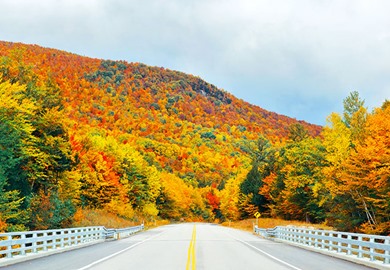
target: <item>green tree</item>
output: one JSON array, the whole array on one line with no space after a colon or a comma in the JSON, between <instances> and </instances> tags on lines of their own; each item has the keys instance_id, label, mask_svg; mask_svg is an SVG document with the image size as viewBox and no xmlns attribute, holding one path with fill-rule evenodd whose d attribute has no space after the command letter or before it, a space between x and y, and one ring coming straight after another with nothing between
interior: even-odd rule
<instances>
[{"instance_id":1,"label":"green tree","mask_svg":"<svg viewBox=\"0 0 390 270\"><path fill-rule=\"evenodd\" d=\"M25 66L18 56L16 62L11 58L0 61L0 69L11 81L4 81L0 78L0 128L0 167L8 182L6 186L7 191L14 192L23 196L31 197L43 190L45 194L58 193L58 184L66 182L68 174L63 173L70 171L72 166L71 148L63 122L64 118L62 103L58 87L50 80L39 84L36 76L30 67ZM30 200L26 200L19 204L20 208L28 209ZM27 83L22 86L18 83Z\"/></svg>"},{"instance_id":2,"label":"green tree","mask_svg":"<svg viewBox=\"0 0 390 270\"><path fill-rule=\"evenodd\" d=\"M354 91L343 101L344 105L344 122L346 126L350 129L351 133L351 140L352 146L357 142L361 142L364 138L365 126L367 115L367 110L364 106L364 100L360 99L358 92Z\"/></svg>"},{"instance_id":3,"label":"green tree","mask_svg":"<svg viewBox=\"0 0 390 270\"><path fill-rule=\"evenodd\" d=\"M364 138L360 139L349 156L345 163L342 172L342 185L340 185L340 190L350 194L357 205L362 217L362 224L359 224L361 229L369 233L380 233L386 235L390 232L389 206L390 202L389 197L390 185L389 187L390 171L389 163L390 159L390 143L389 139L390 127L390 108L384 109L377 108L373 113L368 116L365 128Z\"/></svg>"},{"instance_id":4,"label":"green tree","mask_svg":"<svg viewBox=\"0 0 390 270\"><path fill-rule=\"evenodd\" d=\"M324 129L323 134L323 142L326 149L326 159L328 164L323 170L325 178L324 183L326 198L324 201L324 206L328 210L327 217L327 221L333 226L340 230L354 231L367 219L369 225L375 225L376 221L373 215L373 209L369 207L369 202L365 199L371 196L375 197L365 185L366 177L364 170L371 157L362 155L362 153L366 153L369 148L360 146L365 145L366 138L370 135L367 126L367 118L370 116L364 106L364 100L360 99L358 92L352 92L344 101L344 110L343 119L337 114L330 115L328 119L328 124ZM374 181L373 178L368 181Z\"/></svg>"},{"instance_id":5,"label":"green tree","mask_svg":"<svg viewBox=\"0 0 390 270\"><path fill-rule=\"evenodd\" d=\"M289 126L289 134L288 138L293 141L296 142L302 141L303 140L309 136L309 134L302 124L298 123L297 123Z\"/></svg>"},{"instance_id":6,"label":"green tree","mask_svg":"<svg viewBox=\"0 0 390 270\"><path fill-rule=\"evenodd\" d=\"M357 204L350 193L342 189L343 183L343 178L342 174L345 168L345 164L350 154L352 147L352 139L351 129L348 127L339 114L333 113L327 118L327 124L324 128L322 133L323 139L323 144L326 150L325 157L327 164L323 169L324 179L323 189L321 189L322 197L321 203L325 208L327 212L326 217L327 222L339 230L343 230L350 231L357 227L364 219L364 217L359 210Z\"/></svg>"},{"instance_id":7,"label":"green tree","mask_svg":"<svg viewBox=\"0 0 390 270\"><path fill-rule=\"evenodd\" d=\"M353 115L359 111L361 107L364 107L364 100L361 100L361 99L358 92L354 91L350 93L350 95L343 100L344 110L343 117L344 115L344 122L349 129L351 127Z\"/></svg>"},{"instance_id":8,"label":"green tree","mask_svg":"<svg viewBox=\"0 0 390 270\"><path fill-rule=\"evenodd\" d=\"M321 199L320 195L317 191L322 187L323 179L322 168L325 164L324 155L324 147L318 139L308 138L298 142L294 142L286 145L280 152L278 175L279 173L279 179L283 179L283 185L278 185L284 187L276 199L276 212L283 217L289 219L293 219L304 220L314 222L319 222L324 220L325 212L320 203Z\"/></svg>"},{"instance_id":9,"label":"green tree","mask_svg":"<svg viewBox=\"0 0 390 270\"><path fill-rule=\"evenodd\" d=\"M390 105L390 100L386 99L383 103L381 107L383 109L381 110L386 110Z\"/></svg>"},{"instance_id":10,"label":"green tree","mask_svg":"<svg viewBox=\"0 0 390 270\"><path fill-rule=\"evenodd\" d=\"M0 168L0 232L8 231L19 231L26 230L25 224L27 224L29 217L29 211L23 210L21 206L23 202L24 198L20 198L20 192L16 190L8 191L6 189L7 183L5 174L3 168Z\"/></svg>"},{"instance_id":11,"label":"green tree","mask_svg":"<svg viewBox=\"0 0 390 270\"><path fill-rule=\"evenodd\" d=\"M36 107L34 103L23 95L25 87L5 81L0 84L0 166L8 181L7 189L12 190L18 190L22 192L23 196L28 195L30 191L27 172L24 170L29 158L27 149L32 145L33 139L33 134L34 128L30 120L35 114Z\"/></svg>"},{"instance_id":12,"label":"green tree","mask_svg":"<svg viewBox=\"0 0 390 270\"><path fill-rule=\"evenodd\" d=\"M245 218L253 215L254 212L259 211L265 211L267 208L267 200L264 195L260 194L259 191L263 184L263 179L269 175L272 167L274 163L274 150L270 142L264 136L260 136L258 140L255 148L249 148L252 158L252 167L244 180L240 185L239 204L241 213L243 218Z\"/></svg>"},{"instance_id":13,"label":"green tree","mask_svg":"<svg viewBox=\"0 0 390 270\"><path fill-rule=\"evenodd\" d=\"M71 200L61 200L56 192L45 192L42 190L30 197L29 205L31 213L30 227L36 229L52 229L64 227L69 227L73 218L75 212L75 208Z\"/></svg>"}]
</instances>

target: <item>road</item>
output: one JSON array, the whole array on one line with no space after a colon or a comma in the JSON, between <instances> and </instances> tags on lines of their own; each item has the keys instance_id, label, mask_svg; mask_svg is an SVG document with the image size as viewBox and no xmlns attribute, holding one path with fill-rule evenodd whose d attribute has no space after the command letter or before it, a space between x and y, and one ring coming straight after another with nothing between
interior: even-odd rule
<instances>
[{"instance_id":1,"label":"road","mask_svg":"<svg viewBox=\"0 0 390 270\"><path fill-rule=\"evenodd\" d=\"M201 270L244 270L259 269L282 270L346 270L351 269L355 270L372 269L370 268L284 244L266 240L247 232L211 224L196 223L188 224L167 225L139 233L131 237L115 241L111 241L18 264L5 268L11 270L27 269L32 270L38 269L63 270L77 270L91 269L95 270L120 269L161 270Z\"/></svg>"}]
</instances>

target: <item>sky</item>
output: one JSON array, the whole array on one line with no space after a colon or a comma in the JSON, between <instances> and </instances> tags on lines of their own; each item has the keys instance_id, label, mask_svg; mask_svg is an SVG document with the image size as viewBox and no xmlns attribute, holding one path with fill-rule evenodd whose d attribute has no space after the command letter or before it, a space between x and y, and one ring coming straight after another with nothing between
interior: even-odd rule
<instances>
[{"instance_id":1,"label":"sky","mask_svg":"<svg viewBox=\"0 0 390 270\"><path fill-rule=\"evenodd\" d=\"M90 57L141 63L185 72L199 77L239 98L268 110L319 125L325 125L327 116L334 112L342 113L344 99L353 91L358 91L370 111L390 97L390 1L386 0L137 0L0 0L0 40L33 44L59 49Z\"/></svg>"}]
</instances>

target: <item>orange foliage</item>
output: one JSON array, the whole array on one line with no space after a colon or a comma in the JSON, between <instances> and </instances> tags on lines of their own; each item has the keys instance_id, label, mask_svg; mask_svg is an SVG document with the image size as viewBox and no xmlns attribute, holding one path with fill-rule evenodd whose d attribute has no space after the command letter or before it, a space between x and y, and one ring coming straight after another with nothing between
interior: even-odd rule
<instances>
[{"instance_id":1,"label":"orange foliage","mask_svg":"<svg viewBox=\"0 0 390 270\"><path fill-rule=\"evenodd\" d=\"M44 85L49 81L60 89L65 115L64 124L69 132L69 141L72 148L72 155L79 163L74 167L80 183L73 183L81 186L75 202L87 198L90 207L103 207L110 204L112 209L119 209L112 199L118 197L126 203L131 202L137 211L156 212L151 204L141 205L140 201L158 197L158 185L155 185L154 195L146 195L149 182L142 177L150 177L155 169L167 196L178 210L170 213L171 217L177 218L183 216L213 216L207 211L219 209L218 189L222 189L226 180L235 176L240 168L248 168L250 161L249 155L241 147L249 141L256 140L261 133L266 134L273 141L283 141L287 139L289 125L298 121L291 118L273 113L236 98L232 95L194 76L163 68L146 66L140 63L94 59L40 46L6 42L0 42L0 57L9 60L8 66L11 78L20 77L19 64L30 68L38 85ZM147 168L141 173L140 167L127 165L123 168L117 163L128 159L124 156L121 161L109 148L99 149L89 140L93 132L104 134L103 138L114 137L118 144L129 146L143 157L134 162ZM321 127L301 122L312 135L318 135ZM215 188L208 193L201 192L199 187L207 187L213 184ZM135 174L128 179L129 172Z\"/></svg>"}]
</instances>

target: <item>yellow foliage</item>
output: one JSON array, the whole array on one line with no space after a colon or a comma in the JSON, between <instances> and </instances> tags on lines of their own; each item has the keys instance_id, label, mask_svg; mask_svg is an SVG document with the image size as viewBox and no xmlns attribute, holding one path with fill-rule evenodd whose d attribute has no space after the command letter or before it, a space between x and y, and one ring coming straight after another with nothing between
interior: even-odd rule
<instances>
[{"instance_id":1,"label":"yellow foliage","mask_svg":"<svg viewBox=\"0 0 390 270\"><path fill-rule=\"evenodd\" d=\"M81 208L78 208L74 215L73 220L74 223L77 224L81 223L85 218L83 211Z\"/></svg>"},{"instance_id":2,"label":"yellow foliage","mask_svg":"<svg viewBox=\"0 0 390 270\"><path fill-rule=\"evenodd\" d=\"M151 203L148 203L143 206L143 214L147 217L155 217L153 218L157 217L158 213L158 209L157 209L155 204Z\"/></svg>"},{"instance_id":3,"label":"yellow foliage","mask_svg":"<svg viewBox=\"0 0 390 270\"><path fill-rule=\"evenodd\" d=\"M58 181L58 189L59 197L64 200L68 199L72 199L74 203L78 202L80 197L80 191L81 185L80 180L82 177L81 172L77 170L73 170L71 171L65 171L61 173L61 177Z\"/></svg>"},{"instance_id":4,"label":"yellow foliage","mask_svg":"<svg viewBox=\"0 0 390 270\"><path fill-rule=\"evenodd\" d=\"M185 184L182 179L172 174L171 174L163 172L161 174L161 183L163 187L164 187L169 198L175 202L175 205L179 211L181 210L189 209L192 202L191 196L192 190L193 188Z\"/></svg>"},{"instance_id":5,"label":"yellow foliage","mask_svg":"<svg viewBox=\"0 0 390 270\"><path fill-rule=\"evenodd\" d=\"M238 206L240 189L240 185L245 178L248 172L247 170L243 170L234 177L227 180L226 184L224 189L219 192L220 204L220 208L221 212L227 219L231 220L235 220L239 219L240 215Z\"/></svg>"},{"instance_id":6,"label":"yellow foliage","mask_svg":"<svg viewBox=\"0 0 390 270\"><path fill-rule=\"evenodd\" d=\"M322 134L324 137L323 144L327 150L327 154L326 158L333 166L337 167L341 166L342 162L348 157L351 144L351 132L345 125L342 121L341 116L333 112L327 119L328 125L324 129Z\"/></svg>"},{"instance_id":7,"label":"yellow foliage","mask_svg":"<svg viewBox=\"0 0 390 270\"><path fill-rule=\"evenodd\" d=\"M27 134L31 134L34 130L34 128L28 120L30 117L34 116L36 111L37 107L31 100L25 97L24 93L26 89L24 86L17 84L12 84L7 81L0 83L0 110L4 110L4 116L8 117L13 120L9 123L13 124L16 130L21 130ZM1 82L1 76L0 79Z\"/></svg>"},{"instance_id":8,"label":"yellow foliage","mask_svg":"<svg viewBox=\"0 0 390 270\"><path fill-rule=\"evenodd\" d=\"M34 111L38 108L36 106L30 99L26 98L23 92L25 92L26 88L25 86L17 84L12 84L7 81L0 83L0 108L3 108L12 113L18 113L14 116L34 115ZM1 76L0 79L1 81Z\"/></svg>"},{"instance_id":9,"label":"yellow foliage","mask_svg":"<svg viewBox=\"0 0 390 270\"><path fill-rule=\"evenodd\" d=\"M326 149L326 153L325 157L330 165L323 168L323 172L325 177L324 181L324 185L330 192L334 196L340 193L345 193L340 188L339 182L341 181L341 174L343 170L345 162L349 155L351 147L351 131L343 122L340 115L333 112L327 119L328 125L324 129L322 134L324 138L323 143Z\"/></svg>"},{"instance_id":10,"label":"yellow foliage","mask_svg":"<svg viewBox=\"0 0 390 270\"><path fill-rule=\"evenodd\" d=\"M130 219L134 217L134 211L131 205L130 204L120 200L119 198L115 197L109 203L105 205L105 209L109 211L111 213L116 214L120 216L125 218Z\"/></svg>"}]
</instances>

